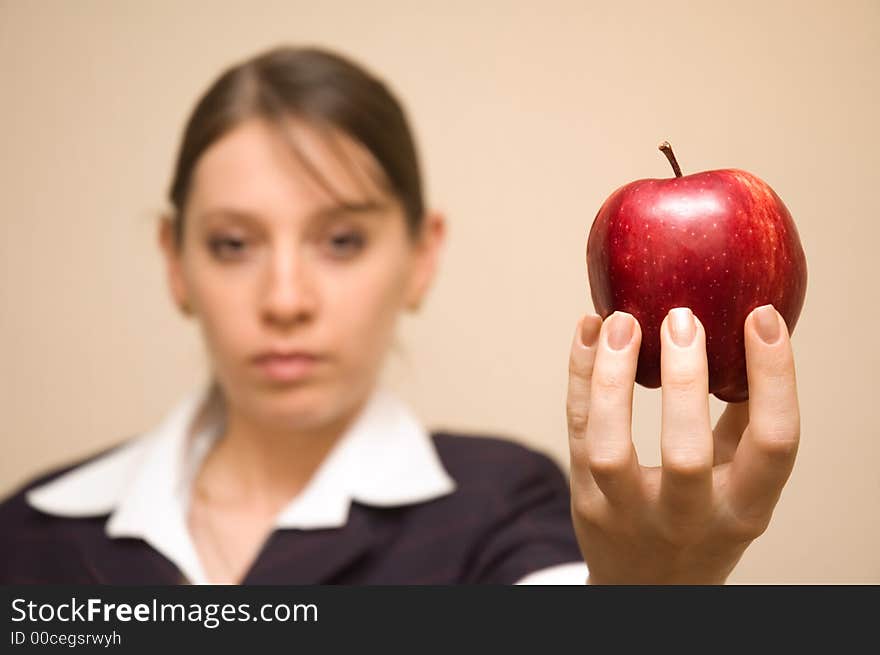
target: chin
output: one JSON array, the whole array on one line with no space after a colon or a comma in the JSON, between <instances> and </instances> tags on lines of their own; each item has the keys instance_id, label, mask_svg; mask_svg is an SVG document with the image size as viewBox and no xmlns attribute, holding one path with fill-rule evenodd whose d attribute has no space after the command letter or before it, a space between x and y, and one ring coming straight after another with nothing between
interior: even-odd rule
<instances>
[{"instance_id":1,"label":"chin","mask_svg":"<svg viewBox=\"0 0 880 655\"><path fill-rule=\"evenodd\" d=\"M251 390L248 401L249 411L259 422L264 422L269 426L276 428L283 426L293 430L307 430L318 429L336 421L349 410L348 399L333 385L317 383L301 384L269 387L263 386Z\"/></svg>"}]
</instances>

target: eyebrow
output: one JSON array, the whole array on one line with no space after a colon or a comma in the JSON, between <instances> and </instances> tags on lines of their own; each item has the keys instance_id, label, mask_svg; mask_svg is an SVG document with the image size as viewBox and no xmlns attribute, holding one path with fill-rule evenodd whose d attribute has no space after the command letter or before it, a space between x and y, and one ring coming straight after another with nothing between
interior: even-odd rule
<instances>
[{"instance_id":1,"label":"eyebrow","mask_svg":"<svg viewBox=\"0 0 880 655\"><path fill-rule=\"evenodd\" d=\"M326 207L310 214L308 218L331 218L348 214L363 215L379 213L389 207L388 203L369 200L369 201L339 204Z\"/></svg>"},{"instance_id":2,"label":"eyebrow","mask_svg":"<svg viewBox=\"0 0 880 655\"><path fill-rule=\"evenodd\" d=\"M377 214L389 207L388 203L372 201L347 203L328 206L312 212L307 216L307 220L328 219L334 219L349 215L368 215ZM213 216L234 218L241 219L247 222L260 222L259 216L249 211L232 208L215 208L201 213L202 222Z\"/></svg>"}]
</instances>

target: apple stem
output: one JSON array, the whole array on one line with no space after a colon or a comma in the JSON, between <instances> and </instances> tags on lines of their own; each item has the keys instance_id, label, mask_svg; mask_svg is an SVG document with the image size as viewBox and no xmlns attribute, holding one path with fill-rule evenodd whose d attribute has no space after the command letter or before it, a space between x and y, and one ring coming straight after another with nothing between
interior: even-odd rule
<instances>
[{"instance_id":1,"label":"apple stem","mask_svg":"<svg viewBox=\"0 0 880 655\"><path fill-rule=\"evenodd\" d=\"M670 163L672 167L676 177L682 177L682 173L674 154L671 146L668 141L664 141L659 146L659 148L664 154Z\"/></svg>"}]
</instances>

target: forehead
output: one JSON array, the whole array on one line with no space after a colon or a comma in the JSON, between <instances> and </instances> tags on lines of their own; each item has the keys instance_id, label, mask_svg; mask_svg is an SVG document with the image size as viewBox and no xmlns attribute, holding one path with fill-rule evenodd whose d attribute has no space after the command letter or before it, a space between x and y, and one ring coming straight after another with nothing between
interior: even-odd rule
<instances>
[{"instance_id":1,"label":"forehead","mask_svg":"<svg viewBox=\"0 0 880 655\"><path fill-rule=\"evenodd\" d=\"M250 119L238 125L206 149L196 164L188 206L195 209L234 208L260 214L308 214L319 208L345 203L358 204L387 200L389 195L385 187L385 177L376 161L363 146L338 130L323 130L299 120L289 119L279 126L261 119Z\"/></svg>"}]
</instances>

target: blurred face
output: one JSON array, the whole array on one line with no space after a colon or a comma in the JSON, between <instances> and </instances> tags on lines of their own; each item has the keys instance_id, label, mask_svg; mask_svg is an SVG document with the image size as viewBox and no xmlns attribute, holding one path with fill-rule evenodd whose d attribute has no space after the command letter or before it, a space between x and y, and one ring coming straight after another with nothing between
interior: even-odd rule
<instances>
[{"instance_id":1,"label":"blurred face","mask_svg":"<svg viewBox=\"0 0 880 655\"><path fill-rule=\"evenodd\" d=\"M304 123L291 122L289 131L307 161L318 171L331 191L309 172L276 128L256 118L239 125L205 150L195 168L187 203L183 247L177 252L166 220L159 235L166 255L172 292L178 303L188 303L199 322L216 378L233 410L270 429L317 430L351 411L366 397L376 381L401 310L419 303L430 281L442 235L442 218L429 214L422 233L415 242L408 234L402 207L381 185L384 175L367 151L342 133L326 137Z\"/></svg>"}]
</instances>

